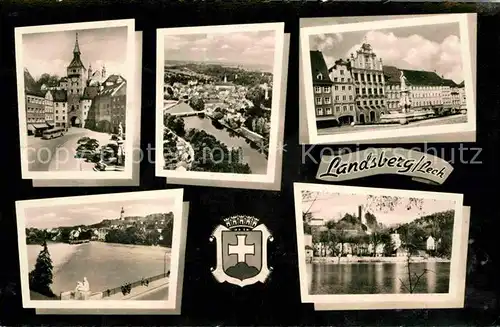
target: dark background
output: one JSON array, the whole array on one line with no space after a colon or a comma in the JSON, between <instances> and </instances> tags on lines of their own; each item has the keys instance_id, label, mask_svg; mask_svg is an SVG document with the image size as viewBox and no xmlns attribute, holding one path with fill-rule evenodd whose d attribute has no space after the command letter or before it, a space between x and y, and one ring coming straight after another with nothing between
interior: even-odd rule
<instances>
[{"instance_id":1,"label":"dark background","mask_svg":"<svg viewBox=\"0 0 500 327\"><path fill-rule=\"evenodd\" d=\"M499 67L500 41L500 5L488 4L357 2L281 1L229 1L225 2L193 1L64 1L1 1L1 26L0 131L1 149L0 172L1 197L0 218L0 325L41 325L58 326L81 325L307 325L500 325L497 302L499 270L494 264L499 261L497 220L499 215L498 197L499 173L498 155L499 149L500 71ZM286 152L284 156L281 192L258 191L185 186L185 201L191 201L187 241L182 316L36 316L34 309L23 309L21 301L14 201L40 198L161 189L166 188L164 178L155 178L153 165L146 162L141 163L141 182L139 187L33 188L31 180L21 180L14 40L14 27L23 26L118 19L136 18L136 30L143 31L143 43L141 148L154 143L156 28L270 22L285 22L285 33L291 33L285 132ZM403 176L376 176L342 183L348 185L464 193L464 204L472 207L469 254L466 308L459 310L400 310L315 312L312 304L301 304L299 285L293 199L293 181L315 182L316 163L300 163L302 147L298 143L298 59L299 17L312 17L443 13L447 12L478 12L477 81L477 143L463 146L483 149L478 158L483 164L454 163L454 171L444 185L433 186L415 182ZM267 283L244 287L216 283L209 270L215 263L215 248L208 240L213 229L223 218L235 214L248 214L257 216L268 226L275 239L270 249L270 264L274 269ZM449 159L459 144L432 144L443 149L444 158ZM464 151L464 158L471 160L477 151ZM321 147L315 147L316 158ZM404 147L418 146L423 149L422 143Z\"/></svg>"}]
</instances>

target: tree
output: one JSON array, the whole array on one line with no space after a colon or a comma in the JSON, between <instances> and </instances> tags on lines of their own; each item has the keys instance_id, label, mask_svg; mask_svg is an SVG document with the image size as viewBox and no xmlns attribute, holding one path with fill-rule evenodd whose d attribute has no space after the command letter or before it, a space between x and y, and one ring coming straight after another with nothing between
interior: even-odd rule
<instances>
[{"instance_id":1,"label":"tree","mask_svg":"<svg viewBox=\"0 0 500 327\"><path fill-rule=\"evenodd\" d=\"M46 241L45 239L42 245L42 249L39 254L36 261L35 268L29 274L29 284L30 290L34 291L46 296L51 297L55 296L50 287L53 282L53 266L52 262Z\"/></svg>"},{"instance_id":2,"label":"tree","mask_svg":"<svg viewBox=\"0 0 500 327\"><path fill-rule=\"evenodd\" d=\"M49 87L53 87L58 86L60 78L56 75L52 75L45 73L40 76L41 77L37 80L36 84L39 90L41 87L44 84Z\"/></svg>"},{"instance_id":3,"label":"tree","mask_svg":"<svg viewBox=\"0 0 500 327\"><path fill-rule=\"evenodd\" d=\"M177 117L172 115L166 114L164 118L164 126L165 126L172 130L176 135L180 137L184 137L186 133L185 128L184 120L180 117Z\"/></svg>"},{"instance_id":4,"label":"tree","mask_svg":"<svg viewBox=\"0 0 500 327\"><path fill-rule=\"evenodd\" d=\"M407 210L414 208L421 210L423 205L423 199L419 198L406 198L395 196L380 196L368 195L366 209L369 210L371 209L377 211L387 212L392 211L399 206L404 205Z\"/></svg>"},{"instance_id":5,"label":"tree","mask_svg":"<svg viewBox=\"0 0 500 327\"><path fill-rule=\"evenodd\" d=\"M192 96L189 102L189 104L193 109L197 111L201 111L205 109L205 105L204 101L201 97L197 96Z\"/></svg>"}]
</instances>

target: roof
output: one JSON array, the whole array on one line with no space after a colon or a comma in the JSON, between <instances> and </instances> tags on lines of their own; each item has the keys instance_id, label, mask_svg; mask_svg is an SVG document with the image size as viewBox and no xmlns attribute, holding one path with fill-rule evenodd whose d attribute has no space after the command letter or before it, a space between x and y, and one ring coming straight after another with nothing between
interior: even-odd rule
<instances>
[{"instance_id":1,"label":"roof","mask_svg":"<svg viewBox=\"0 0 500 327\"><path fill-rule=\"evenodd\" d=\"M66 102L67 100L67 94L65 90L56 90L52 91L53 98L53 102Z\"/></svg>"},{"instance_id":2,"label":"roof","mask_svg":"<svg viewBox=\"0 0 500 327\"><path fill-rule=\"evenodd\" d=\"M399 69L395 67L391 66L383 66L383 69L387 84L400 84L400 72L402 71L407 80L408 84L413 85L438 86L447 85L443 82L446 81L435 72L423 71L411 70Z\"/></svg>"},{"instance_id":3,"label":"roof","mask_svg":"<svg viewBox=\"0 0 500 327\"><path fill-rule=\"evenodd\" d=\"M85 67L78 54L74 54L74 56L71 62L68 67L69 68L81 68L81 67L85 68Z\"/></svg>"},{"instance_id":4,"label":"roof","mask_svg":"<svg viewBox=\"0 0 500 327\"><path fill-rule=\"evenodd\" d=\"M113 74L109 76L104 82L104 84L109 83L117 83L117 82L120 77L123 81L127 81L121 76L116 74Z\"/></svg>"},{"instance_id":5,"label":"roof","mask_svg":"<svg viewBox=\"0 0 500 327\"><path fill-rule=\"evenodd\" d=\"M312 74L313 84L327 84L329 85L334 83L329 79L328 69L324 57L321 51L317 50L312 50L314 51L310 51L311 68ZM317 78L320 73L322 75L322 79Z\"/></svg>"},{"instance_id":6,"label":"roof","mask_svg":"<svg viewBox=\"0 0 500 327\"><path fill-rule=\"evenodd\" d=\"M88 86L84 88L82 99L92 99L97 95L99 91L99 87L97 86Z\"/></svg>"},{"instance_id":7,"label":"roof","mask_svg":"<svg viewBox=\"0 0 500 327\"><path fill-rule=\"evenodd\" d=\"M447 79L443 79L443 84L446 86L454 87L458 87L458 83L457 85L453 80Z\"/></svg>"}]
</instances>

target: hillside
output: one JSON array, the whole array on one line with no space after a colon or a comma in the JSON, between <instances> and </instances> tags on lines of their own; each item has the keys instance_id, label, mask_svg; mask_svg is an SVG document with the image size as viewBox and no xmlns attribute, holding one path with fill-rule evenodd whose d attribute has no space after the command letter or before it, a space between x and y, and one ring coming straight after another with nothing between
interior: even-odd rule
<instances>
[{"instance_id":1,"label":"hillside","mask_svg":"<svg viewBox=\"0 0 500 327\"><path fill-rule=\"evenodd\" d=\"M24 70L24 80L25 90L31 92L40 92L40 91L37 84L35 80L30 73L26 67Z\"/></svg>"}]
</instances>

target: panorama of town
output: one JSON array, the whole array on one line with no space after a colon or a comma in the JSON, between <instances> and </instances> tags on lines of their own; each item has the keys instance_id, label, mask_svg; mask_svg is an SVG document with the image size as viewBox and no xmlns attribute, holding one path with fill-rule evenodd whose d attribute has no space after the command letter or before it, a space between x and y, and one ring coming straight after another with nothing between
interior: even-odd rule
<instances>
[{"instance_id":1,"label":"panorama of town","mask_svg":"<svg viewBox=\"0 0 500 327\"><path fill-rule=\"evenodd\" d=\"M273 77L272 73L246 68L240 65L231 66L215 63L191 62L166 62L164 74L164 154L166 170L251 174L266 174L270 129Z\"/></svg>"},{"instance_id":2,"label":"panorama of town","mask_svg":"<svg viewBox=\"0 0 500 327\"><path fill-rule=\"evenodd\" d=\"M26 126L28 134L27 139L29 171L123 171L125 159L124 145L125 141L126 107L126 96L127 82L121 75L115 74L107 75L105 65L95 70L89 62L87 67L83 61L84 56L81 52L77 33L75 33L75 41L72 54L73 58L66 68L67 75L62 77L46 72L36 79L30 73L28 68L24 68Z\"/></svg>"},{"instance_id":3,"label":"panorama of town","mask_svg":"<svg viewBox=\"0 0 500 327\"><path fill-rule=\"evenodd\" d=\"M371 45L365 40L361 47L347 59L338 59L332 67L327 66L322 50L310 50L316 123L320 135L352 132L370 129L391 128L398 128L406 126L427 126L467 122L467 108L465 86L463 81L457 84L453 80L444 78L434 71L425 71L409 70L383 64L383 58L378 58Z\"/></svg>"}]
</instances>

